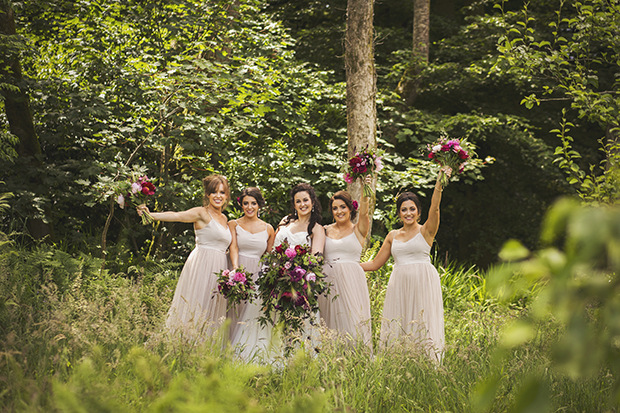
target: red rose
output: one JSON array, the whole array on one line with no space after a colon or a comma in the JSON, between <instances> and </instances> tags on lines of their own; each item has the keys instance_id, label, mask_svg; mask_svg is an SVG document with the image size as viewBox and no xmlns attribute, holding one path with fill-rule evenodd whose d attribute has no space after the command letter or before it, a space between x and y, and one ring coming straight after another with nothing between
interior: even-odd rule
<instances>
[{"instance_id":1,"label":"red rose","mask_svg":"<svg viewBox=\"0 0 620 413\"><path fill-rule=\"evenodd\" d=\"M463 160L465 160L469 158L469 156L467 152L461 149L458 153L459 158Z\"/></svg>"}]
</instances>

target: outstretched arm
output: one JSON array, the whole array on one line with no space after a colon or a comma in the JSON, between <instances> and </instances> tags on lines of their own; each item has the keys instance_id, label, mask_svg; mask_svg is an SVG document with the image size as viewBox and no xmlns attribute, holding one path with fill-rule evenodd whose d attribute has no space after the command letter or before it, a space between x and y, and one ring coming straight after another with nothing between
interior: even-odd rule
<instances>
[{"instance_id":1,"label":"outstretched arm","mask_svg":"<svg viewBox=\"0 0 620 413\"><path fill-rule=\"evenodd\" d=\"M386 237L379 251L373 260L367 262L361 263L361 267L362 267L364 271L375 271L382 267L386 263L389 258L391 254L391 249L392 243L394 236L394 231L391 231Z\"/></svg>"},{"instance_id":2,"label":"outstretched arm","mask_svg":"<svg viewBox=\"0 0 620 413\"><path fill-rule=\"evenodd\" d=\"M143 204L136 207L139 217L144 213L149 214L154 220L172 222L197 223L195 222L203 221L205 225L209 223L211 219L209 215L205 212L203 207L196 207L185 211L177 212L173 211L159 212L150 212L146 205Z\"/></svg>"}]
</instances>

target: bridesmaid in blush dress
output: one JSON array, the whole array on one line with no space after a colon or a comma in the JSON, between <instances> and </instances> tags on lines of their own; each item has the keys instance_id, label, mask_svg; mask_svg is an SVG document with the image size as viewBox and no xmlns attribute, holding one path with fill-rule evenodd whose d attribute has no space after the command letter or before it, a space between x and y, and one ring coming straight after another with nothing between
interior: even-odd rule
<instances>
[{"instance_id":1,"label":"bridesmaid in blush dress","mask_svg":"<svg viewBox=\"0 0 620 413\"><path fill-rule=\"evenodd\" d=\"M226 251L231 241L231 235L227 225L227 218L222 212L230 199L228 182L224 176L212 175L203 179L204 191L203 206L180 212L169 211L165 212L152 212L144 205L138 205L137 210L139 215L146 213L157 221L193 223L196 239L196 246L189 256L180 275L166 322L166 328L171 332L192 340L202 341L214 334L219 327L226 314L226 300L218 294L214 294L217 286L217 278L215 273L227 268L227 260Z\"/></svg>"},{"instance_id":2,"label":"bridesmaid in blush dress","mask_svg":"<svg viewBox=\"0 0 620 413\"><path fill-rule=\"evenodd\" d=\"M290 194L291 201L292 213L283 218L278 226L274 246L280 245L286 237L291 247L292 246L304 244L310 245L312 254L322 254L325 242L325 233L324 229L321 225L321 207L313 187L305 183L300 183L293 187Z\"/></svg>"},{"instance_id":3,"label":"bridesmaid in blush dress","mask_svg":"<svg viewBox=\"0 0 620 413\"><path fill-rule=\"evenodd\" d=\"M410 192L404 192L397 198L397 210L404 227L391 231L387 236L381 248L374 259L361 265L365 271L375 271L385 264L391 254L394 258L394 266L387 288L383 312L380 340L381 345L388 345L403 338L411 340L422 348L433 361L441 362L444 350L444 323L442 293L439 276L430 259L430 250L439 225L439 210L442 188L438 177L433 193L427 221L423 225L419 223L421 211L421 204L417 196ZM447 170L448 176L452 170Z\"/></svg>"},{"instance_id":4,"label":"bridesmaid in blush dress","mask_svg":"<svg viewBox=\"0 0 620 413\"><path fill-rule=\"evenodd\" d=\"M252 274L253 279L256 283L260 267L260 257L273 246L275 233L273 227L259 218L259 209L265 206L264 198L258 188L250 187L243 190L239 198L239 202L243 208L244 216L228 223L232 236L232 240L230 248L230 259L234 269L244 266L245 270ZM264 341L268 340L267 334L261 334L262 329L257 320L261 312L262 302L258 299L251 303L243 303L235 309L237 320L232 326L231 336L232 346L239 346L241 358L249 361L253 356L256 350Z\"/></svg>"},{"instance_id":5,"label":"bridesmaid in blush dress","mask_svg":"<svg viewBox=\"0 0 620 413\"><path fill-rule=\"evenodd\" d=\"M358 213L357 204L346 191L337 191L330 200L330 208L335 222L325 227L326 232L324 272L328 281L332 284L330 296L319 298L321 316L328 328L335 330L341 335L353 342L360 342L371 347L371 318L369 294L365 273L360 264L360 257L370 225L369 212L369 197L362 197L361 204L359 208L359 218L357 223L353 223ZM371 177L369 174L366 178L366 183L370 185Z\"/></svg>"}]
</instances>

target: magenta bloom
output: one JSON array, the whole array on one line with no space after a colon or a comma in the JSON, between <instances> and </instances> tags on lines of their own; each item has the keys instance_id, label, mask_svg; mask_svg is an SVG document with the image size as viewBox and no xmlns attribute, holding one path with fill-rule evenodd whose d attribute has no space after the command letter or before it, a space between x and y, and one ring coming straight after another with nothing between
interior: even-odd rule
<instances>
[{"instance_id":1,"label":"magenta bloom","mask_svg":"<svg viewBox=\"0 0 620 413\"><path fill-rule=\"evenodd\" d=\"M315 274L312 272L308 272L306 275L306 281L311 282L317 281L316 280L316 274Z\"/></svg>"},{"instance_id":2,"label":"magenta bloom","mask_svg":"<svg viewBox=\"0 0 620 413\"><path fill-rule=\"evenodd\" d=\"M347 173L344 175L344 179L346 183L353 183L354 181L354 180L349 173Z\"/></svg>"},{"instance_id":3,"label":"magenta bloom","mask_svg":"<svg viewBox=\"0 0 620 413\"><path fill-rule=\"evenodd\" d=\"M286 249L285 253L288 258L294 258L297 254L297 253L294 248L289 247L289 248Z\"/></svg>"},{"instance_id":4,"label":"magenta bloom","mask_svg":"<svg viewBox=\"0 0 620 413\"><path fill-rule=\"evenodd\" d=\"M233 280L236 282L240 282L245 283L246 279L245 275L242 273L236 272L233 277Z\"/></svg>"},{"instance_id":5,"label":"magenta bloom","mask_svg":"<svg viewBox=\"0 0 620 413\"><path fill-rule=\"evenodd\" d=\"M357 201L353 200L352 202L352 206L354 210L358 210L359 205Z\"/></svg>"},{"instance_id":6,"label":"magenta bloom","mask_svg":"<svg viewBox=\"0 0 620 413\"><path fill-rule=\"evenodd\" d=\"M302 277L306 274L306 270L298 266L296 266L290 273L290 277L293 282L299 282L304 278Z\"/></svg>"}]
</instances>

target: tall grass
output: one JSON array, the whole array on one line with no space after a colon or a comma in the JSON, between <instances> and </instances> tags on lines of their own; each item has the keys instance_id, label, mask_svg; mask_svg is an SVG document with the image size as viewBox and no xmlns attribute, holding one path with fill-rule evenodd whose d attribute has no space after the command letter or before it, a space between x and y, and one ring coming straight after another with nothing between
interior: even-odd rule
<instances>
[{"instance_id":1,"label":"tall grass","mask_svg":"<svg viewBox=\"0 0 620 413\"><path fill-rule=\"evenodd\" d=\"M60 412L179 412L195 411L234 412L373 412L392 411L473 412L471 401L480 377L495 374L500 391L493 403L492 411L507 411L522 383L515 379L530 371L546 371L552 378L553 411L604 411L599 400L607 395L611 381L608 371L578 383L552 369L542 350L551 343L535 340L515 353L496 372L493 363L495 345L505 324L519 317L522 311L498 305L485 298L484 275L473 268L450 264L439 268L446 302L445 318L447 346L443 364L435 365L414 348L404 345L373 351L361 345L354 346L326 336L319 353L300 351L276 366L243 363L235 357L234 349L223 347L218 337L193 345L166 336L161 330L178 274L178 267L152 264L145 268L133 268L130 274L99 273L100 261L88 256L73 257L46 245L26 251L5 243L0 249L0 407L2 411ZM390 267L368 276L374 318L380 313ZM551 321L544 328L553 331L559 326Z\"/></svg>"}]
</instances>

